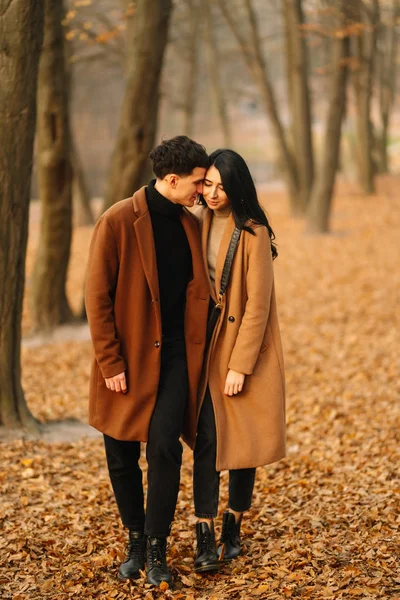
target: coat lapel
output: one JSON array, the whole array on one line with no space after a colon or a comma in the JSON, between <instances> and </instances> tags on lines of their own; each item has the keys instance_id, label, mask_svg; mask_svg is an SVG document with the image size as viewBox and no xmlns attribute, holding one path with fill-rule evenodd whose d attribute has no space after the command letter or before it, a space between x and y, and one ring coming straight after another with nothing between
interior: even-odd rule
<instances>
[{"instance_id":1,"label":"coat lapel","mask_svg":"<svg viewBox=\"0 0 400 600\"><path fill-rule=\"evenodd\" d=\"M201 223L201 236L202 250L203 260L207 274L207 278L209 287L209 291L212 298L215 302L217 301L216 294L214 287L211 282L208 272L208 240L211 227L212 217L212 211L205 209L204 217Z\"/></svg>"},{"instance_id":2,"label":"coat lapel","mask_svg":"<svg viewBox=\"0 0 400 600\"><path fill-rule=\"evenodd\" d=\"M153 232L150 214L148 209L145 192L145 187L143 187L135 193L132 200L135 213L138 217L134 224L143 269L150 289L152 300L158 308L157 313L160 326L161 328L161 320L159 296L159 286L157 265L155 248Z\"/></svg>"},{"instance_id":3,"label":"coat lapel","mask_svg":"<svg viewBox=\"0 0 400 600\"><path fill-rule=\"evenodd\" d=\"M209 293L207 282L206 271L202 257L202 249L199 234L198 224L190 214L184 209L181 215L181 222L184 229L191 249L193 269L193 278L199 286L198 293L200 297L208 297Z\"/></svg>"}]
</instances>

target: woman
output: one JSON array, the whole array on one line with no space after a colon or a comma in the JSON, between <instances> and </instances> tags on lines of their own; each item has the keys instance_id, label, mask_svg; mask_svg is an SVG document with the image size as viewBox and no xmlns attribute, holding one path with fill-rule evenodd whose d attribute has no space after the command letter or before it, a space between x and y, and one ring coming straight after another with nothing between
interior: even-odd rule
<instances>
[{"instance_id":1,"label":"woman","mask_svg":"<svg viewBox=\"0 0 400 600\"><path fill-rule=\"evenodd\" d=\"M225 259L235 225L242 230L232 266L228 287L221 301L221 314L215 329L205 358L199 405L198 430L194 454L194 492L197 544L195 572L216 571L220 560L228 561L240 555L240 528L243 512L250 508L254 484L256 467L277 461L285 455L285 400L283 356L276 307L272 260L277 256L273 232L258 201L255 186L245 161L235 151L223 149L210 154L211 164L204 181L201 214L203 255L209 271L211 297L216 303ZM219 472L225 469L229 470L229 508L224 512L220 544L216 550L213 521L217 514L219 493Z\"/></svg>"}]
</instances>

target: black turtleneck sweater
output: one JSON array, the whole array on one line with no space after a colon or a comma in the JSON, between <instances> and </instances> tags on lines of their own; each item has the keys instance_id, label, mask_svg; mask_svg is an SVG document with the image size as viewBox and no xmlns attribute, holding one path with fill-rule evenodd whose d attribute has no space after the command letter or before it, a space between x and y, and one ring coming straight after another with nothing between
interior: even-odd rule
<instances>
[{"instance_id":1,"label":"black turtleneck sweater","mask_svg":"<svg viewBox=\"0 0 400 600\"><path fill-rule=\"evenodd\" d=\"M187 285L192 276L192 260L190 248L186 234L180 220L182 205L175 204L159 193L154 186L156 180L152 180L146 188L146 195L152 223L156 254L160 296L160 301L163 335L183 335L186 292Z\"/></svg>"}]
</instances>

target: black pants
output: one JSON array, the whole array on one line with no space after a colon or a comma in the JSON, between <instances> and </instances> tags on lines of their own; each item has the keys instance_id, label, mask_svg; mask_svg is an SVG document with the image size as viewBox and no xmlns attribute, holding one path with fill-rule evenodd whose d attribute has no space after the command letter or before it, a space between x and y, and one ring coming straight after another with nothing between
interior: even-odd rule
<instances>
[{"instance_id":1,"label":"black pants","mask_svg":"<svg viewBox=\"0 0 400 600\"><path fill-rule=\"evenodd\" d=\"M194 492L195 515L199 518L214 518L218 511L220 474L216 469L216 432L214 412L210 392L207 388L200 414L194 456L194 476L193 480ZM235 511L242 512L249 509L251 505L256 468L229 470L229 508Z\"/></svg>"},{"instance_id":2,"label":"black pants","mask_svg":"<svg viewBox=\"0 0 400 600\"><path fill-rule=\"evenodd\" d=\"M188 382L186 356L184 339L179 338L163 339L160 379L156 403L150 423L146 453L148 465L148 483L146 516L144 510L144 499L141 470L138 463L140 455L140 442L118 441L104 434L105 449L110 477L123 526L138 531L144 531L150 537L163 537L168 535L175 511L179 488L182 457L182 446L179 440L182 430L188 392Z\"/></svg>"}]
</instances>

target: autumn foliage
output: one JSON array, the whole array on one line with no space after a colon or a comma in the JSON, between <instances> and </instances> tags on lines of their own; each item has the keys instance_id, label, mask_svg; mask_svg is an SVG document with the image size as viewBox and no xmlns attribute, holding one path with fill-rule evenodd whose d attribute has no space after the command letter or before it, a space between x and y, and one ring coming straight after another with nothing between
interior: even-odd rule
<instances>
[{"instance_id":1,"label":"autumn foliage","mask_svg":"<svg viewBox=\"0 0 400 600\"><path fill-rule=\"evenodd\" d=\"M233 565L223 567L219 574L206 576L193 574L194 525L191 482L191 453L185 450L181 490L168 553L176 582L173 590L151 590L142 579L134 584L117 582L115 570L123 557L126 535L120 525L107 474L101 437L64 442L10 440L1 442L0 480L2 497L1 508L0 581L1 599L25 600L82 598L218 600L258 598L280 600L287 598L322 599L394 599L400 597L399 554L399 394L400 348L398 331L400 275L399 246L400 215L397 194L399 179L389 178L378 181L378 195L363 199L350 186L342 187L335 201L332 236L304 236L301 224L290 220L281 193L268 191L262 194L277 238L279 257L275 263L279 311L285 352L288 400L288 458L274 465L258 469L254 505L244 521L244 553ZM90 342L78 339L23 348L23 384L31 411L42 421L72 417L86 419ZM71 303L79 303L88 243L88 229L76 229L68 287ZM28 270L37 238L34 221L31 225ZM223 475L221 510L226 506L227 480ZM25 332L29 325L29 312L24 313Z\"/></svg>"}]
</instances>

